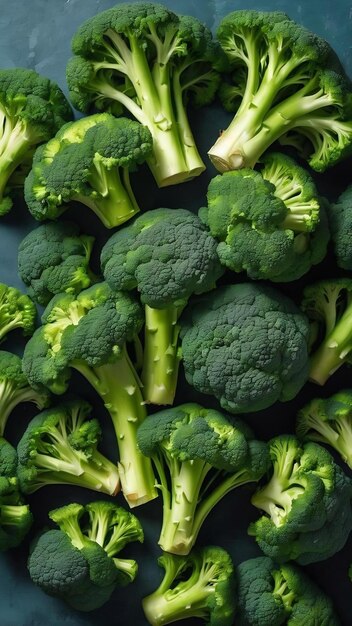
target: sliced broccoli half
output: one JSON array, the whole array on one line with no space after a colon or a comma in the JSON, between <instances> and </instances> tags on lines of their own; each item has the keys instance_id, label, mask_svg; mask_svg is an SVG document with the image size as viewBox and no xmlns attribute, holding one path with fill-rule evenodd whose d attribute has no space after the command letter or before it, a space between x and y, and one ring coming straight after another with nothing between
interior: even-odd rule
<instances>
[{"instance_id":1,"label":"sliced broccoli half","mask_svg":"<svg viewBox=\"0 0 352 626\"><path fill-rule=\"evenodd\" d=\"M45 593L62 599L72 607L81 611L92 611L106 603L115 589L133 581L139 569L135 561L119 557L119 552L129 543L135 541L144 542L143 529L135 516L111 502L99 501L84 505L73 503L50 512L49 517L59 526L60 530L49 530L40 535L32 546L28 567L31 578Z\"/></svg>"},{"instance_id":2,"label":"sliced broccoli half","mask_svg":"<svg viewBox=\"0 0 352 626\"><path fill-rule=\"evenodd\" d=\"M22 403L29 402L34 403L40 411L50 403L50 394L45 390L38 391L30 386L26 377L22 370L22 363L21 358L14 354L4 351L0 351L0 436L3 435L9 416L16 406Z\"/></svg>"},{"instance_id":3,"label":"sliced broccoli half","mask_svg":"<svg viewBox=\"0 0 352 626\"><path fill-rule=\"evenodd\" d=\"M53 484L71 484L83 487L111 495L117 494L121 486L117 466L97 450L102 434L101 428L97 419L90 419L91 407L88 402L75 398L59 405L44 411L31 420L18 445L18 476L22 492L31 493L46 485Z\"/></svg>"},{"instance_id":4,"label":"sliced broccoli half","mask_svg":"<svg viewBox=\"0 0 352 626\"><path fill-rule=\"evenodd\" d=\"M334 448L348 465L352 470L352 391L347 389L339 392L326 399L318 398L314 399L299 411L298 415L296 428L297 436L301 438L328 444Z\"/></svg>"},{"instance_id":5,"label":"sliced broccoli half","mask_svg":"<svg viewBox=\"0 0 352 626\"><path fill-rule=\"evenodd\" d=\"M312 321L313 354L311 355L309 376L310 380L318 384L322 385L346 362L350 361L352 346L352 280L348 278L340 278L320 281L306 287L303 294L302 309Z\"/></svg>"},{"instance_id":6,"label":"sliced broccoli half","mask_svg":"<svg viewBox=\"0 0 352 626\"><path fill-rule=\"evenodd\" d=\"M295 397L308 378L308 321L291 300L273 288L250 283L225 286L199 298L198 302L188 309L183 319L181 332L183 364L187 381L196 389L204 394L216 396L223 408L233 413L243 413L256 411L266 408L278 400L287 401Z\"/></svg>"},{"instance_id":7,"label":"sliced broccoli half","mask_svg":"<svg viewBox=\"0 0 352 626\"><path fill-rule=\"evenodd\" d=\"M123 493L130 506L137 506L157 496L154 484L154 478L150 460L144 457L137 448L136 437L137 428L147 415L138 377L128 355L126 343L135 339L143 326L143 313L139 304L130 294L112 291L106 283L98 283L75 296L70 294L59 294L52 299L42 316L43 325L35 333L26 346L23 359L23 368L32 386L39 389L46 388L57 394L63 394L67 389L72 368L81 373L93 387L101 398L112 419L119 448L119 471Z\"/></svg>"},{"instance_id":8,"label":"sliced broccoli half","mask_svg":"<svg viewBox=\"0 0 352 626\"><path fill-rule=\"evenodd\" d=\"M153 153L148 158L148 163L159 187L180 183L199 175L205 168L197 148L186 112L188 101L197 107L208 104L213 100L220 81L219 71L226 67L226 58L219 45L212 37L210 30L196 18L189 16L179 16L160 4L141 2L120 4L89 19L81 25L72 40L72 49L75 56L69 62L67 69L67 80L72 101L75 107L81 111L88 112L92 107L118 115L127 111L138 121L149 129L153 138Z\"/></svg>"},{"instance_id":9,"label":"sliced broccoli half","mask_svg":"<svg viewBox=\"0 0 352 626\"><path fill-rule=\"evenodd\" d=\"M255 493L251 500L253 505L264 512L263 516L251 524L248 531L256 540L264 554L279 562L294 560L303 565L327 559L343 548L352 528L352 483L327 450L315 443L309 442L302 445L294 435L280 435L269 442L270 454L272 461L272 474L269 482Z\"/></svg>"},{"instance_id":10,"label":"sliced broccoli half","mask_svg":"<svg viewBox=\"0 0 352 626\"><path fill-rule=\"evenodd\" d=\"M233 120L209 151L210 159L219 171L254 167L264 152L278 139L281 144L292 145L314 170L322 172L352 152L352 86L336 56L327 42L295 22L284 13L241 10L230 13L220 23L217 34L220 43L228 59L232 72L232 83L222 85L220 93L224 106L235 113Z\"/></svg>"},{"instance_id":11,"label":"sliced broccoli half","mask_svg":"<svg viewBox=\"0 0 352 626\"><path fill-rule=\"evenodd\" d=\"M101 256L101 263L105 279L114 290L138 290L141 301L145 309L145 325L144 354L142 376L144 397L146 401L163 405L172 404L175 396L180 358L179 337L179 318L191 295L205 292L215 287L216 281L223 272L216 251L216 242L207 231L197 216L186 210L159 208L140 216L130 225L116 232L104 246Z\"/></svg>"},{"instance_id":12,"label":"sliced broccoli half","mask_svg":"<svg viewBox=\"0 0 352 626\"><path fill-rule=\"evenodd\" d=\"M246 168L225 173L212 179L208 188L208 206L199 210L199 216L210 229L211 233L219 242L217 250L221 263L236 272L245 271L251 279L268 279L274 282L286 282L296 280L309 271L312 265L318 264L326 256L329 233L324 206L326 202L319 200L313 180L307 172L290 158L275 152L263 159L264 168L259 172Z\"/></svg>"},{"instance_id":13,"label":"sliced broccoli half","mask_svg":"<svg viewBox=\"0 0 352 626\"><path fill-rule=\"evenodd\" d=\"M68 209L71 199L79 202L91 209L107 228L112 228L126 221L138 212L139 208L131 186L129 173L145 161L152 148L152 140L149 130L137 122L125 118L115 119L113 115L106 113L83 118L67 124L46 144L38 148L33 158L33 167L25 183L25 199L31 213L38 220L55 219Z\"/></svg>"},{"instance_id":14,"label":"sliced broccoli half","mask_svg":"<svg viewBox=\"0 0 352 626\"><path fill-rule=\"evenodd\" d=\"M97 280L89 266L90 259L94 242L94 237L80 233L79 227L71 222L48 222L31 231L20 243L18 257L18 268L19 274L27 288L31 298L40 304L46 306L53 295L64 292L74 294L88 287Z\"/></svg>"},{"instance_id":15,"label":"sliced broccoli half","mask_svg":"<svg viewBox=\"0 0 352 626\"><path fill-rule=\"evenodd\" d=\"M347 270L352 270L352 185L349 185L343 193L339 197L336 203L331 204L328 214L335 256L338 267Z\"/></svg>"},{"instance_id":16,"label":"sliced broccoli half","mask_svg":"<svg viewBox=\"0 0 352 626\"><path fill-rule=\"evenodd\" d=\"M5 214L12 208L12 201L9 195L19 182L13 179L24 164L25 168L31 160L34 148L50 139L62 125L72 119L72 111L64 95L56 84L33 70L22 68L0 69L0 216Z\"/></svg>"},{"instance_id":17,"label":"sliced broccoli half","mask_svg":"<svg viewBox=\"0 0 352 626\"><path fill-rule=\"evenodd\" d=\"M241 485L259 480L268 468L269 458L266 444L255 440L249 428L240 422L232 423L218 411L204 408L196 404L185 404L158 412L148 417L138 429L138 445L143 453L152 459L159 478L159 487L163 500L163 521L159 540L159 544L163 550L177 554L188 554L193 546L205 519L214 506L230 491Z\"/></svg>"},{"instance_id":18,"label":"sliced broccoli half","mask_svg":"<svg viewBox=\"0 0 352 626\"><path fill-rule=\"evenodd\" d=\"M9 332L17 328L21 328L24 336L32 335L34 331L37 312L34 304L31 299L16 288L0 283L0 342L4 339Z\"/></svg>"},{"instance_id":19,"label":"sliced broccoli half","mask_svg":"<svg viewBox=\"0 0 352 626\"><path fill-rule=\"evenodd\" d=\"M208 546L192 551L189 555L183 556L164 554L158 559L158 563L165 571L164 577L158 589L142 600L142 604L146 619L153 626L159 626L194 617L202 619L205 623L211 626L232 626L235 609L234 569L230 556L224 549L216 546Z\"/></svg>"}]
</instances>

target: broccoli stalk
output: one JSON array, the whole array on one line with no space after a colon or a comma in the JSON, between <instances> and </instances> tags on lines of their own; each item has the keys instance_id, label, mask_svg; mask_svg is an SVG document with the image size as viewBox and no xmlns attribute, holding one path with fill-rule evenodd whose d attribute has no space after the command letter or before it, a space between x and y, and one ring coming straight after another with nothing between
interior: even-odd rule
<instances>
[{"instance_id":1,"label":"broccoli stalk","mask_svg":"<svg viewBox=\"0 0 352 626\"><path fill-rule=\"evenodd\" d=\"M36 311L35 305L28 296L22 293L16 288L0 283L0 341L2 341L9 332L18 328L22 328L25 336L33 333L35 327Z\"/></svg>"},{"instance_id":2,"label":"broccoli stalk","mask_svg":"<svg viewBox=\"0 0 352 626\"><path fill-rule=\"evenodd\" d=\"M149 623L153 626L160 626L184 619L195 617L201 618L208 623L221 624L227 626L232 624L234 612L234 595L233 566L229 555L222 549L218 547L206 547L197 551L195 550L186 557L164 554L158 560L159 565L163 567L165 571L164 577L157 590L143 600L142 604L145 615Z\"/></svg>"}]
</instances>

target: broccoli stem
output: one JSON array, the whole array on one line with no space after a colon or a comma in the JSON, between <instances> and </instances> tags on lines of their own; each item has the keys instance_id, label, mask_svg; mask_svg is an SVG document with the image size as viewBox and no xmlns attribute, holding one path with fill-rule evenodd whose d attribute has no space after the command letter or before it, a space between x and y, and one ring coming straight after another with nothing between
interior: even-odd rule
<instances>
[{"instance_id":1,"label":"broccoli stem","mask_svg":"<svg viewBox=\"0 0 352 626\"><path fill-rule=\"evenodd\" d=\"M113 560L118 570L119 570L125 575L129 582L134 580L137 574L138 570L138 565L135 560L129 559L123 559L114 557Z\"/></svg>"},{"instance_id":2,"label":"broccoli stem","mask_svg":"<svg viewBox=\"0 0 352 626\"><path fill-rule=\"evenodd\" d=\"M29 505L1 505L0 510L0 526L14 526L18 524L21 525L23 524L23 520L29 515Z\"/></svg>"},{"instance_id":3,"label":"broccoli stem","mask_svg":"<svg viewBox=\"0 0 352 626\"><path fill-rule=\"evenodd\" d=\"M310 365L309 379L314 382L320 385L324 385L332 374L347 360L352 349L352 306L349 305L335 327L323 341L311 358Z\"/></svg>"},{"instance_id":4,"label":"broccoli stem","mask_svg":"<svg viewBox=\"0 0 352 626\"><path fill-rule=\"evenodd\" d=\"M22 326L23 324L23 317L20 312L12 317L7 311L5 306L5 310L1 311L1 306L0 308L0 343L4 339L7 334L11 331ZM0 213L1 215L1 208Z\"/></svg>"},{"instance_id":5,"label":"broccoli stem","mask_svg":"<svg viewBox=\"0 0 352 626\"><path fill-rule=\"evenodd\" d=\"M18 389L12 383L5 379L4 381L0 382L0 436L3 436L9 416L18 404L28 402L32 402L40 409L44 408L46 403L43 397L29 386Z\"/></svg>"},{"instance_id":6,"label":"broccoli stem","mask_svg":"<svg viewBox=\"0 0 352 626\"><path fill-rule=\"evenodd\" d=\"M147 416L144 402L141 392L137 375L129 358L126 349L123 349L119 359L112 363L95 367L91 367L81 362L73 362L72 366L87 378L101 398L111 417L117 438L119 453L119 461L118 466L123 494L131 508L140 505L157 497L155 486L155 480L150 459L142 455L137 446L136 435L138 427Z\"/></svg>"},{"instance_id":7,"label":"broccoli stem","mask_svg":"<svg viewBox=\"0 0 352 626\"><path fill-rule=\"evenodd\" d=\"M183 308L173 305L164 309L156 309L145 305L145 331L144 354L142 374L142 379L144 387L143 394L146 401L154 404L169 405L173 404L176 391L179 364L181 356L178 341L180 326L176 323Z\"/></svg>"},{"instance_id":8,"label":"broccoli stem","mask_svg":"<svg viewBox=\"0 0 352 626\"><path fill-rule=\"evenodd\" d=\"M2 134L0 138L0 214L7 213L6 208L10 209L12 205L12 201L8 198L3 199L8 182L11 176L25 157L32 145L30 138L27 134L23 124L19 122L14 126L10 123L9 118L5 116L3 123Z\"/></svg>"},{"instance_id":9,"label":"broccoli stem","mask_svg":"<svg viewBox=\"0 0 352 626\"><path fill-rule=\"evenodd\" d=\"M143 599L142 604L144 612L148 622L153 626L160 626L184 619L195 617L206 619L208 614L207 605L207 598L212 595L214 591L213 587L206 588L202 581L198 579L192 587L174 594L172 588L163 594L158 591Z\"/></svg>"}]
</instances>

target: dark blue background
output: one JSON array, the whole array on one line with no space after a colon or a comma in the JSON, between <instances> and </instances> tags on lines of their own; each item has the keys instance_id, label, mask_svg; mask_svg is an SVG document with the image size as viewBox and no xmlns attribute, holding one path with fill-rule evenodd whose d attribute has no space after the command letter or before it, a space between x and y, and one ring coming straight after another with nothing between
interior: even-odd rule
<instances>
[{"instance_id":1,"label":"dark blue background","mask_svg":"<svg viewBox=\"0 0 352 626\"><path fill-rule=\"evenodd\" d=\"M136 556L141 569L135 583L122 591L117 590L108 604L98 611L85 615L71 610L61 603L45 595L31 583L26 568L29 540L19 549L0 555L0 626L115 626L119 624L142 626L146 624L140 605L141 598L156 587L162 575L155 562L159 552L156 544L160 525L161 501L156 501L137 510L145 531L144 546L132 546L124 551L127 556ZM117 3L107 0L0 0L0 67L30 67L58 82L66 92L65 67L70 54L70 40L78 25L85 19ZM294 3L288 0L254 1L233 2L229 0L165 0L164 4L177 12L193 14L213 29L226 13L241 8L286 11L290 16L328 40L339 55L348 73L352 75L352 8L350 0L311 0ZM256 518L256 511L249 503L251 488L246 487L236 493L229 494L210 515L199 537L199 544L219 544L228 549L236 563L259 554L255 542L245 534L249 521ZM161 206L180 207L196 210L204 203L207 184L215 172L210 163L207 170L199 179L175 188L158 190L148 171L142 170L133 180L142 210ZM320 394L325 396L350 384L351 372L345 368L335 375L323 390L308 384L294 402L275 406L266 411L247 417L259 437L267 439L281 432L293 432L295 413L308 399ZM352 585L347 576L348 565L352 560L352 541L348 542L344 550L330 560L307 567L307 571L334 598L343 626L351 626L351 603ZM17 272L17 247L24 235L36 225L18 198L11 214L0 221L0 281L21 287ZM84 502L95 499L95 494L78 489L54 486L41 489L30 498L36 521L31 537L46 524L48 510L74 500ZM226 127L231 118L215 103L210 109L193 114L192 123L206 163L206 152L215 140L219 129ZM104 428L104 450L113 460L116 456L114 437L108 415L92 391L78 375L73 377L71 388L91 400ZM333 200L352 179L351 159L316 178L321 192ZM110 233L103 228L95 216L81 205L65 216L75 218L89 233L97 236L96 263L100 248ZM298 303L303 283L320 276L333 276L337 273L331 256L302 281L283 287ZM15 444L35 411L28 406L17 410L10 420L6 436ZM177 402L193 400L216 407L216 402L196 393L185 384L181 373ZM1 347L22 353L25 340L15 333Z\"/></svg>"}]
</instances>

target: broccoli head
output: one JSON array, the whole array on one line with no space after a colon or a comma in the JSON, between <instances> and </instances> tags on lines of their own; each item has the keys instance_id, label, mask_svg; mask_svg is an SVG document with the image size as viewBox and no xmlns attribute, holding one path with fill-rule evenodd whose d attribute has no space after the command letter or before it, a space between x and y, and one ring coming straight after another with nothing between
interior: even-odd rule
<instances>
[{"instance_id":1,"label":"broccoli head","mask_svg":"<svg viewBox=\"0 0 352 626\"><path fill-rule=\"evenodd\" d=\"M260 173L247 168L225 173L212 179L208 189L208 207L200 209L199 216L209 227L212 234L219 242L217 250L220 259L223 264L236 272L246 271L248 276L253 279L268 279L275 282L286 282L296 280L309 271L312 265L318 264L326 255L329 233L324 208L318 199L316 188L309 174L288 157L280 154L271 154L264 159L264 167Z\"/></svg>"},{"instance_id":2,"label":"broccoli head","mask_svg":"<svg viewBox=\"0 0 352 626\"><path fill-rule=\"evenodd\" d=\"M187 381L199 391L216 397L223 408L233 413L242 413L256 411L266 408L278 400L285 401L291 400L300 390L308 377L308 358L307 345L309 326L305 317L290 299L270 287L247 283L223 287L203 297L186 313L181 330L183 362Z\"/></svg>"},{"instance_id":3,"label":"broccoli head","mask_svg":"<svg viewBox=\"0 0 352 626\"><path fill-rule=\"evenodd\" d=\"M335 256L338 267L347 270L352 270L352 246L351 242L352 238L352 185L349 185L343 193L339 197L336 203L332 204L328 213L329 221L331 232Z\"/></svg>"},{"instance_id":4,"label":"broccoli head","mask_svg":"<svg viewBox=\"0 0 352 626\"><path fill-rule=\"evenodd\" d=\"M29 297L21 292L16 288L0 283L0 341L2 341L9 332L17 328L22 328L23 335L27 336L33 334L35 326L36 316L37 314L35 305Z\"/></svg>"},{"instance_id":5,"label":"broccoli head","mask_svg":"<svg viewBox=\"0 0 352 626\"><path fill-rule=\"evenodd\" d=\"M163 550L177 554L188 554L195 542L204 520L215 505L230 491L241 485L259 480L267 470L269 461L267 447L265 443L254 440L251 430L240 422L233 423L216 410L206 409L196 404L186 404L158 412L148 417L138 429L138 444L142 452L153 460L159 479L159 486L163 500L163 520L159 543Z\"/></svg>"},{"instance_id":6,"label":"broccoli head","mask_svg":"<svg viewBox=\"0 0 352 626\"><path fill-rule=\"evenodd\" d=\"M12 68L0 70L0 201L0 216L5 214L12 208L12 201L8 194L10 193L13 185L11 179L21 167L25 163L31 160L34 148L40 144L49 140L64 123L72 119L72 111L64 95L55 83L31 70L23 68Z\"/></svg>"},{"instance_id":7,"label":"broccoli head","mask_svg":"<svg viewBox=\"0 0 352 626\"><path fill-rule=\"evenodd\" d=\"M127 353L126 343L135 339L143 324L143 314L139 304L132 295L111 290L107 283L97 283L76 296L69 294L59 294L53 297L42 316L42 325L26 345L23 360L23 368L31 385L38 389L46 388L57 394L65 393L68 385L72 368L83 375L99 394L111 416L116 434L119 450L119 471L123 493L131 507L157 497L150 460L145 458L137 449L136 437L137 427L147 415L138 377Z\"/></svg>"},{"instance_id":8,"label":"broccoli head","mask_svg":"<svg viewBox=\"0 0 352 626\"><path fill-rule=\"evenodd\" d=\"M110 495L114 495L119 491L120 483L117 467L96 449L101 439L102 433L100 425L97 419L90 419L91 407L88 403L76 397L62 404L44 411L31 420L18 445L18 474L21 490L25 493L31 493L48 484L71 484L84 487Z\"/></svg>"},{"instance_id":9,"label":"broccoli head","mask_svg":"<svg viewBox=\"0 0 352 626\"><path fill-rule=\"evenodd\" d=\"M31 578L45 593L62 599L75 609L83 611L92 611L106 603L115 589L133 581L137 573L137 563L133 560L119 558L119 552L129 543L133 541L143 542L143 529L135 516L111 502L100 501L84 505L73 503L50 512L49 517L59 526L60 530L49 530L40 535L32 546L28 567Z\"/></svg>"},{"instance_id":10,"label":"broccoli head","mask_svg":"<svg viewBox=\"0 0 352 626\"><path fill-rule=\"evenodd\" d=\"M352 391L347 389L339 392L328 398L318 398L314 399L299 411L296 428L297 436L301 438L328 444L334 448L348 465L352 470Z\"/></svg>"},{"instance_id":11,"label":"broccoli head","mask_svg":"<svg viewBox=\"0 0 352 626\"><path fill-rule=\"evenodd\" d=\"M159 208L140 216L130 225L116 232L104 246L101 256L101 263L105 279L114 290L138 290L141 301L145 308L145 327L144 358L142 376L144 397L147 401L157 404L172 404L175 395L180 357L178 320L191 295L205 292L215 287L215 282L223 273L216 251L216 242L207 231L197 216L186 210Z\"/></svg>"},{"instance_id":12,"label":"broccoli head","mask_svg":"<svg viewBox=\"0 0 352 626\"><path fill-rule=\"evenodd\" d=\"M264 515L250 525L248 533L254 536L262 551L268 556L280 562L295 560L302 565L327 559L343 547L352 528L352 483L326 449L315 443L310 442L302 444L292 435L280 435L269 442L270 455L272 460L272 474L268 483L257 491L252 498L252 504L263 511Z\"/></svg>"},{"instance_id":13,"label":"broccoli head","mask_svg":"<svg viewBox=\"0 0 352 626\"><path fill-rule=\"evenodd\" d=\"M229 554L222 548L215 546L207 546L193 551L187 556L164 554L158 559L158 563L165 571L164 577L159 587L142 601L145 617L152 626L160 626L193 617L200 618L210 626L232 626L235 610L234 568Z\"/></svg>"},{"instance_id":14,"label":"broccoli head","mask_svg":"<svg viewBox=\"0 0 352 626\"><path fill-rule=\"evenodd\" d=\"M313 354L311 355L309 376L310 380L323 386L331 375L335 373L341 365L351 360L352 338L352 280L348 278L322 280L307 286L304 290L301 307L311 320L311 339Z\"/></svg>"},{"instance_id":15,"label":"broccoli head","mask_svg":"<svg viewBox=\"0 0 352 626\"><path fill-rule=\"evenodd\" d=\"M148 158L148 163L159 187L180 183L199 175L205 168L197 148L187 116L186 105L190 102L197 107L207 104L213 100L220 81L220 71L226 67L226 57L206 26L194 17L177 15L164 6L150 2L120 4L94 16L81 25L72 40L72 49L75 56L69 62L67 69L67 80L72 101L76 108L84 112L90 111L92 107L118 115L127 111L138 121L149 129L153 138L153 153Z\"/></svg>"},{"instance_id":16,"label":"broccoli head","mask_svg":"<svg viewBox=\"0 0 352 626\"><path fill-rule=\"evenodd\" d=\"M34 156L32 169L25 183L25 199L32 215L38 220L55 219L68 209L71 199L79 202L91 209L107 228L112 228L130 219L139 209L130 183L129 172L145 161L152 148L152 140L149 130L137 122L124 118L116 119L111 115L106 113L95 115L66 124L48 143L38 148Z\"/></svg>"},{"instance_id":17,"label":"broccoli head","mask_svg":"<svg viewBox=\"0 0 352 626\"><path fill-rule=\"evenodd\" d=\"M21 358L14 354L4 351L0 351L0 437L4 434L7 421L11 413L17 405L26 402L31 402L35 404L37 408L42 409L50 404L50 395L45 390L37 391L29 385L28 381L22 370L22 363Z\"/></svg>"},{"instance_id":18,"label":"broccoli head","mask_svg":"<svg viewBox=\"0 0 352 626\"><path fill-rule=\"evenodd\" d=\"M20 243L18 257L18 266L19 274L28 289L28 294L39 304L46 306L53 295L64 292L74 294L90 286L96 279L89 266L90 258L94 241L94 237L80 233L79 227L71 222L48 222L31 231Z\"/></svg>"},{"instance_id":19,"label":"broccoli head","mask_svg":"<svg viewBox=\"0 0 352 626\"><path fill-rule=\"evenodd\" d=\"M29 506L25 504L20 493L17 478L17 455L16 451L4 438L0 437L0 552L18 546L22 541L29 531L33 521Z\"/></svg>"},{"instance_id":20,"label":"broccoli head","mask_svg":"<svg viewBox=\"0 0 352 626\"><path fill-rule=\"evenodd\" d=\"M238 601L236 623L240 626L305 626L340 626L331 601L300 568L293 564L286 564L278 565L269 557L262 556L244 561L236 568L235 577L237 585Z\"/></svg>"},{"instance_id":21,"label":"broccoli head","mask_svg":"<svg viewBox=\"0 0 352 626\"><path fill-rule=\"evenodd\" d=\"M254 167L266 150L276 141L295 147L300 156L306 159L312 168L320 173L352 152L352 86L336 56L327 42L293 21L284 13L241 10L230 13L220 23L217 34L220 43L228 59L232 73L231 84L224 84L220 90L220 96L225 107L236 114L229 126L220 136L208 153L216 168L220 171Z\"/></svg>"}]
</instances>

